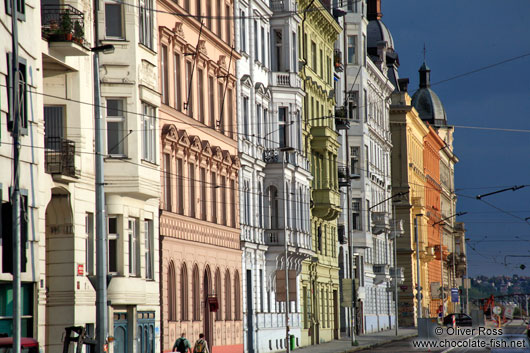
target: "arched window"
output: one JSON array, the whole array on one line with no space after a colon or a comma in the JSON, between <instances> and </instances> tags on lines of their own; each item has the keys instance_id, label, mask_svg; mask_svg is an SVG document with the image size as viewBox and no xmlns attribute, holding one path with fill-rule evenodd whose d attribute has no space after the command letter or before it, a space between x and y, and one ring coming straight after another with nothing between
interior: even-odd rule
<instances>
[{"instance_id":1,"label":"arched window","mask_svg":"<svg viewBox=\"0 0 530 353\"><path fill-rule=\"evenodd\" d=\"M199 271L197 265L195 265L193 269L192 279L193 299L193 320L195 321L199 321L200 319L200 290Z\"/></svg>"},{"instance_id":2,"label":"arched window","mask_svg":"<svg viewBox=\"0 0 530 353\"><path fill-rule=\"evenodd\" d=\"M176 294L176 274L174 265L173 261L170 261L168 269L168 276L167 280L168 286L168 294L167 298L168 308L168 321L177 321Z\"/></svg>"},{"instance_id":3,"label":"arched window","mask_svg":"<svg viewBox=\"0 0 530 353\"><path fill-rule=\"evenodd\" d=\"M216 270L215 277L215 291L217 298L218 303L219 305L218 309L216 313L216 320L220 321L221 319L222 321L222 297L221 295L222 291L222 287L221 276L219 268Z\"/></svg>"},{"instance_id":4,"label":"arched window","mask_svg":"<svg viewBox=\"0 0 530 353\"><path fill-rule=\"evenodd\" d=\"M241 320L241 292L240 287L241 287L239 274L237 270L235 273L234 280L234 320Z\"/></svg>"},{"instance_id":5,"label":"arched window","mask_svg":"<svg viewBox=\"0 0 530 353\"><path fill-rule=\"evenodd\" d=\"M187 267L184 262L181 267L181 271L180 278L181 276L180 291L180 305L181 321L188 321L188 292L189 294L188 287L188 276Z\"/></svg>"},{"instance_id":6,"label":"arched window","mask_svg":"<svg viewBox=\"0 0 530 353\"><path fill-rule=\"evenodd\" d=\"M231 304L231 279L229 270L227 268L225 275L225 320L231 320L232 307Z\"/></svg>"}]
</instances>

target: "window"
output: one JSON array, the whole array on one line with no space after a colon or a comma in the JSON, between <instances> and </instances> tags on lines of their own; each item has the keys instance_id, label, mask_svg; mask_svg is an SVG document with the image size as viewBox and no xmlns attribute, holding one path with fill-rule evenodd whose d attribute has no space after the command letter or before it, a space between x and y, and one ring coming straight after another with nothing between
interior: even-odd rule
<instances>
[{"instance_id":1,"label":"window","mask_svg":"<svg viewBox=\"0 0 530 353\"><path fill-rule=\"evenodd\" d=\"M319 51L319 69L320 77L324 78L323 67L323 52L321 48Z\"/></svg>"},{"instance_id":2,"label":"window","mask_svg":"<svg viewBox=\"0 0 530 353\"><path fill-rule=\"evenodd\" d=\"M231 16L231 9L229 5L226 5L225 9L226 9L225 15L226 33L226 41L230 46L232 43L232 34L231 32L232 20L230 16Z\"/></svg>"},{"instance_id":3,"label":"window","mask_svg":"<svg viewBox=\"0 0 530 353\"><path fill-rule=\"evenodd\" d=\"M180 291L180 305L181 321L188 321L188 275L187 268L185 263L183 263L181 267L181 271L180 278L181 276Z\"/></svg>"},{"instance_id":4,"label":"window","mask_svg":"<svg viewBox=\"0 0 530 353\"><path fill-rule=\"evenodd\" d=\"M197 108L198 116L199 120L201 123L205 123L204 104L205 104L204 97L204 80L203 71L202 69L198 69L197 88L197 93L199 100Z\"/></svg>"},{"instance_id":5,"label":"window","mask_svg":"<svg viewBox=\"0 0 530 353\"><path fill-rule=\"evenodd\" d=\"M217 19L217 34L220 38L222 35L222 18L221 20L222 13L221 0L217 0L216 9L217 14L218 18Z\"/></svg>"},{"instance_id":6,"label":"window","mask_svg":"<svg viewBox=\"0 0 530 353\"><path fill-rule=\"evenodd\" d=\"M312 68L315 73L316 71L317 63L317 59L316 44L314 41L311 41L311 68Z\"/></svg>"},{"instance_id":7,"label":"window","mask_svg":"<svg viewBox=\"0 0 530 353\"><path fill-rule=\"evenodd\" d=\"M169 103L169 85L168 68L169 70L168 63L168 51L167 46L163 45L161 47L161 85L162 103L168 105Z\"/></svg>"},{"instance_id":8,"label":"window","mask_svg":"<svg viewBox=\"0 0 530 353\"><path fill-rule=\"evenodd\" d=\"M196 217L195 210L195 201L196 203L195 196L195 165L189 162L188 167L188 178L189 192L188 190L189 196L189 211L188 216L192 217Z\"/></svg>"},{"instance_id":9,"label":"window","mask_svg":"<svg viewBox=\"0 0 530 353\"><path fill-rule=\"evenodd\" d=\"M140 43L151 49L153 48L153 4L152 0L139 0L139 31L140 29L139 37Z\"/></svg>"},{"instance_id":10,"label":"window","mask_svg":"<svg viewBox=\"0 0 530 353\"><path fill-rule=\"evenodd\" d=\"M184 9L188 12L190 12L190 0L184 0Z\"/></svg>"},{"instance_id":11,"label":"window","mask_svg":"<svg viewBox=\"0 0 530 353\"><path fill-rule=\"evenodd\" d=\"M318 226L317 231L317 249L318 251L322 251L322 230L321 226Z\"/></svg>"},{"instance_id":12,"label":"window","mask_svg":"<svg viewBox=\"0 0 530 353\"><path fill-rule=\"evenodd\" d=\"M236 191L235 180L231 179L233 180L230 180L230 202L231 216L231 220L230 224L233 228L237 227L236 222L236 212L237 208L236 203Z\"/></svg>"},{"instance_id":13,"label":"window","mask_svg":"<svg viewBox=\"0 0 530 353\"><path fill-rule=\"evenodd\" d=\"M351 35L347 37L348 49L348 63L351 64L357 64L356 56L357 36L353 35Z\"/></svg>"},{"instance_id":14,"label":"window","mask_svg":"<svg viewBox=\"0 0 530 353\"><path fill-rule=\"evenodd\" d=\"M25 21L25 0L17 0L17 16L18 20ZM6 13L11 16L12 12L11 6L11 2L10 0L6 0L5 3Z\"/></svg>"},{"instance_id":15,"label":"window","mask_svg":"<svg viewBox=\"0 0 530 353\"><path fill-rule=\"evenodd\" d=\"M247 97L243 97L243 112L244 116L243 121L244 136L246 139L250 139L250 134L249 130L250 126L249 105L249 98Z\"/></svg>"},{"instance_id":16,"label":"window","mask_svg":"<svg viewBox=\"0 0 530 353\"><path fill-rule=\"evenodd\" d=\"M209 126L214 129L215 129L215 120L216 122L215 115L215 102L214 81L214 77L210 76L209 75L208 82L209 102Z\"/></svg>"},{"instance_id":17,"label":"window","mask_svg":"<svg viewBox=\"0 0 530 353\"><path fill-rule=\"evenodd\" d=\"M353 199L352 202L352 229L357 230L362 230L362 226L361 205L361 199Z\"/></svg>"},{"instance_id":18,"label":"window","mask_svg":"<svg viewBox=\"0 0 530 353\"><path fill-rule=\"evenodd\" d=\"M197 265L195 265L193 269L192 278L192 284L193 306L193 320L195 321L199 321L200 319L200 314L201 310L200 305L201 302L200 297L200 286L199 273Z\"/></svg>"},{"instance_id":19,"label":"window","mask_svg":"<svg viewBox=\"0 0 530 353\"><path fill-rule=\"evenodd\" d=\"M204 220L208 219L207 218L207 208L206 206L207 202L206 197L207 199L206 192L206 169L204 168L200 168L200 188L201 192L200 199L201 219Z\"/></svg>"},{"instance_id":20,"label":"window","mask_svg":"<svg viewBox=\"0 0 530 353\"><path fill-rule=\"evenodd\" d=\"M296 36L296 32L292 32L292 67L291 71L293 72L297 72L297 63L298 65L297 58L297 53Z\"/></svg>"},{"instance_id":21,"label":"window","mask_svg":"<svg viewBox=\"0 0 530 353\"><path fill-rule=\"evenodd\" d=\"M33 300L35 296L34 292L36 287L34 282L25 283L22 281L20 290L21 304L21 315L22 313L20 329L21 337L33 337L34 318L33 315L37 313ZM2 327L2 332L8 336L12 337L13 333L13 316L11 308L12 308L13 288L12 282L2 281L0 284L0 327ZM39 349L33 348L22 348L21 352L32 352ZM4 346L3 351L12 351L11 349ZM47 295L53 295L51 292Z\"/></svg>"},{"instance_id":22,"label":"window","mask_svg":"<svg viewBox=\"0 0 530 353\"><path fill-rule=\"evenodd\" d=\"M288 127L287 120L288 108L286 107L279 107L279 111L278 109L279 114L278 118L279 126L278 131L279 129L279 144L280 148L286 147L288 143Z\"/></svg>"},{"instance_id":23,"label":"window","mask_svg":"<svg viewBox=\"0 0 530 353\"><path fill-rule=\"evenodd\" d=\"M206 3L206 9L207 13L206 14L207 18L206 21L207 27L211 30L213 30L212 25L212 2L211 0L207 0Z\"/></svg>"},{"instance_id":24,"label":"window","mask_svg":"<svg viewBox=\"0 0 530 353\"><path fill-rule=\"evenodd\" d=\"M234 277L234 312L234 320L238 321L241 320L241 298L240 281L239 274L237 270Z\"/></svg>"},{"instance_id":25,"label":"window","mask_svg":"<svg viewBox=\"0 0 530 353\"><path fill-rule=\"evenodd\" d=\"M263 112L263 117L264 133L262 139L263 137L263 143L267 148L269 144L268 138L269 134L269 128L268 113L268 109L264 109Z\"/></svg>"},{"instance_id":26,"label":"window","mask_svg":"<svg viewBox=\"0 0 530 353\"><path fill-rule=\"evenodd\" d=\"M195 0L196 2L196 14L197 16L201 16L202 14L201 4L201 0Z\"/></svg>"},{"instance_id":27,"label":"window","mask_svg":"<svg viewBox=\"0 0 530 353\"><path fill-rule=\"evenodd\" d=\"M145 278L149 280L154 280L154 229L153 220L145 219L144 222L145 251Z\"/></svg>"},{"instance_id":28,"label":"window","mask_svg":"<svg viewBox=\"0 0 530 353\"><path fill-rule=\"evenodd\" d=\"M255 60L258 60L259 62L259 46L258 42L259 38L258 33L258 25L257 20L254 20L253 26L254 26L254 49L254 54Z\"/></svg>"},{"instance_id":29,"label":"window","mask_svg":"<svg viewBox=\"0 0 530 353\"><path fill-rule=\"evenodd\" d=\"M258 138L260 141L263 137L262 124L262 117L261 119L262 111L262 106L261 104L257 104L256 111L256 121Z\"/></svg>"},{"instance_id":30,"label":"window","mask_svg":"<svg viewBox=\"0 0 530 353\"><path fill-rule=\"evenodd\" d=\"M263 228L263 193L262 186L261 182L259 183L258 184L258 222L259 228Z\"/></svg>"},{"instance_id":31,"label":"window","mask_svg":"<svg viewBox=\"0 0 530 353\"><path fill-rule=\"evenodd\" d=\"M85 213L85 223L86 245L85 250L86 254L85 267L85 271L87 275L95 274L94 259L95 250L94 245L95 245L94 238L94 220L93 213Z\"/></svg>"},{"instance_id":32,"label":"window","mask_svg":"<svg viewBox=\"0 0 530 353\"><path fill-rule=\"evenodd\" d=\"M266 59L265 40L265 32L263 27L261 27L261 58L262 56L261 62L264 66L266 63Z\"/></svg>"},{"instance_id":33,"label":"window","mask_svg":"<svg viewBox=\"0 0 530 353\"><path fill-rule=\"evenodd\" d=\"M274 42L274 46L273 67L272 66L273 71L283 71L283 64L282 51L283 47L282 40L282 30L274 30L274 39L273 37Z\"/></svg>"},{"instance_id":34,"label":"window","mask_svg":"<svg viewBox=\"0 0 530 353\"><path fill-rule=\"evenodd\" d=\"M363 43L362 42L363 47L363 51L361 55L362 55L363 59L363 65L366 66L367 64L367 54L366 56L367 48L367 43L366 36L364 33L362 37Z\"/></svg>"},{"instance_id":35,"label":"window","mask_svg":"<svg viewBox=\"0 0 530 353\"><path fill-rule=\"evenodd\" d=\"M113 3L105 3L105 22L106 36L114 38L122 39L124 38L122 18L123 17L122 12L122 8L121 4Z\"/></svg>"},{"instance_id":36,"label":"window","mask_svg":"<svg viewBox=\"0 0 530 353\"><path fill-rule=\"evenodd\" d=\"M232 311L231 292L231 281L230 274L229 270L226 270L225 277L225 319L226 321L231 320L232 316L231 315Z\"/></svg>"},{"instance_id":37,"label":"window","mask_svg":"<svg viewBox=\"0 0 530 353\"><path fill-rule=\"evenodd\" d=\"M350 174L359 175L360 173L359 166L360 168L359 161L360 151L360 147L356 146L352 146L354 147L350 147Z\"/></svg>"},{"instance_id":38,"label":"window","mask_svg":"<svg viewBox=\"0 0 530 353\"><path fill-rule=\"evenodd\" d=\"M61 142L65 135L65 106L44 106L44 110L45 136L45 149L49 150L58 151L61 147Z\"/></svg>"},{"instance_id":39,"label":"window","mask_svg":"<svg viewBox=\"0 0 530 353\"><path fill-rule=\"evenodd\" d=\"M222 294L221 276L219 268L216 270L215 279L215 294L216 294L219 306L217 311L216 314L216 320L218 321L222 320L222 299L221 292Z\"/></svg>"},{"instance_id":40,"label":"window","mask_svg":"<svg viewBox=\"0 0 530 353\"><path fill-rule=\"evenodd\" d=\"M181 80L180 82L181 74L181 64L180 55L175 53L173 57L174 64L173 66L174 94L174 107L177 111L181 111L182 109L182 103L181 98L182 94L181 87Z\"/></svg>"},{"instance_id":41,"label":"window","mask_svg":"<svg viewBox=\"0 0 530 353\"><path fill-rule=\"evenodd\" d=\"M368 116L368 96L367 91L365 88L363 92L364 100L364 122L367 122Z\"/></svg>"},{"instance_id":42,"label":"window","mask_svg":"<svg viewBox=\"0 0 530 353\"><path fill-rule=\"evenodd\" d=\"M221 194L221 199L220 201L223 206L223 212L221 212L221 224L226 225L227 225L227 214L226 201L227 185L225 176L221 176L221 186L220 190Z\"/></svg>"},{"instance_id":43,"label":"window","mask_svg":"<svg viewBox=\"0 0 530 353\"><path fill-rule=\"evenodd\" d=\"M188 61L186 61L186 83L187 97L187 101L185 104L185 108L187 111L187 115L191 117L193 117L193 88L192 84L193 72L192 62Z\"/></svg>"},{"instance_id":44,"label":"window","mask_svg":"<svg viewBox=\"0 0 530 353\"><path fill-rule=\"evenodd\" d=\"M224 86L222 83L218 83L218 99L219 105L218 110L219 108L218 116L218 120L216 123L216 128L217 126L222 133L224 130L224 123L225 125L224 118L225 111L224 106Z\"/></svg>"},{"instance_id":45,"label":"window","mask_svg":"<svg viewBox=\"0 0 530 353\"><path fill-rule=\"evenodd\" d=\"M13 238L12 234L13 230L12 225L13 214L12 211L13 209L12 202L2 202L1 205L0 231L2 251L2 273L13 273ZM26 265L27 261L26 252L26 248L28 236L28 230L29 208L28 203L27 190L21 190L20 201L21 238L21 246L20 250L21 262L21 272L26 272ZM0 189L0 203L2 193Z\"/></svg>"},{"instance_id":46,"label":"window","mask_svg":"<svg viewBox=\"0 0 530 353\"><path fill-rule=\"evenodd\" d=\"M164 205L163 203L164 210L171 211L172 209L172 201L171 178L171 154L164 154L163 164L163 168L164 174L163 173L164 187Z\"/></svg>"},{"instance_id":47,"label":"window","mask_svg":"<svg viewBox=\"0 0 530 353\"><path fill-rule=\"evenodd\" d=\"M235 128L234 129L233 108L233 96L232 89L228 89L227 92L227 113L226 122L223 126L223 132L228 136L232 138L234 137L234 133L233 132Z\"/></svg>"},{"instance_id":48,"label":"window","mask_svg":"<svg viewBox=\"0 0 530 353\"><path fill-rule=\"evenodd\" d=\"M118 266L118 241L119 237L118 226L118 218L115 216L111 217L108 217L107 223L108 235L108 265L107 263L109 273L117 273L118 271L117 264Z\"/></svg>"},{"instance_id":49,"label":"window","mask_svg":"<svg viewBox=\"0 0 530 353\"><path fill-rule=\"evenodd\" d=\"M211 201L212 213L211 222L213 223L217 223L217 180L216 173L212 172L211 175L211 182L210 180L211 186Z\"/></svg>"},{"instance_id":50,"label":"window","mask_svg":"<svg viewBox=\"0 0 530 353\"><path fill-rule=\"evenodd\" d=\"M168 321L177 321L176 295L176 276L175 269L173 261L170 261L168 268L168 295L167 299L168 307Z\"/></svg>"},{"instance_id":51,"label":"window","mask_svg":"<svg viewBox=\"0 0 530 353\"><path fill-rule=\"evenodd\" d=\"M365 169L367 177L369 177L369 152L368 147L369 146L365 145Z\"/></svg>"},{"instance_id":52,"label":"window","mask_svg":"<svg viewBox=\"0 0 530 353\"><path fill-rule=\"evenodd\" d=\"M247 48L246 47L246 24L245 13L244 11L240 11L240 47L242 52L246 52Z\"/></svg>"},{"instance_id":53,"label":"window","mask_svg":"<svg viewBox=\"0 0 530 353\"><path fill-rule=\"evenodd\" d=\"M125 124L124 99L107 99L106 117L107 123L107 154L113 156L125 156L125 146L124 139Z\"/></svg>"},{"instance_id":54,"label":"window","mask_svg":"<svg viewBox=\"0 0 530 353\"><path fill-rule=\"evenodd\" d=\"M128 226L127 230L129 247L129 274L132 276L139 276L140 272L139 250L140 246L138 231L138 220L134 218L128 218Z\"/></svg>"},{"instance_id":55,"label":"window","mask_svg":"<svg viewBox=\"0 0 530 353\"><path fill-rule=\"evenodd\" d=\"M142 103L143 116L142 117L142 134L143 138L142 151L142 158L147 161L154 163L156 163L156 138L157 134L156 129L156 116L155 107L145 103Z\"/></svg>"},{"instance_id":56,"label":"window","mask_svg":"<svg viewBox=\"0 0 530 353\"><path fill-rule=\"evenodd\" d=\"M176 190L177 196L177 213L183 215L184 213L184 193L183 170L183 163L182 159L178 158L176 162L176 178L177 186Z\"/></svg>"},{"instance_id":57,"label":"window","mask_svg":"<svg viewBox=\"0 0 530 353\"><path fill-rule=\"evenodd\" d=\"M27 64L25 59L19 57L18 62L18 68L19 72L18 79L18 102L20 121L19 130L22 135L27 134L28 122L28 113L27 109L28 105L27 92ZM11 99L12 90L7 89L9 109L8 122L8 128L11 132L13 128L13 103ZM11 87L14 85L11 81L12 78L9 74L11 72L12 62L12 57L11 53L7 53L8 71L8 75L6 77L6 86Z\"/></svg>"}]
</instances>

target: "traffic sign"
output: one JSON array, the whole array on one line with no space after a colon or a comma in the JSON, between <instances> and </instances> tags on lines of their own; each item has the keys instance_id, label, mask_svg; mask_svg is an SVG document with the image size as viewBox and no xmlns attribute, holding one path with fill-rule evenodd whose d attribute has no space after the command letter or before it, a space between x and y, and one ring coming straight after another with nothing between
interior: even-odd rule
<instances>
[{"instance_id":1,"label":"traffic sign","mask_svg":"<svg viewBox=\"0 0 530 353\"><path fill-rule=\"evenodd\" d=\"M493 313L496 315L500 315L502 311L502 308L499 306L495 306L493 309Z\"/></svg>"}]
</instances>

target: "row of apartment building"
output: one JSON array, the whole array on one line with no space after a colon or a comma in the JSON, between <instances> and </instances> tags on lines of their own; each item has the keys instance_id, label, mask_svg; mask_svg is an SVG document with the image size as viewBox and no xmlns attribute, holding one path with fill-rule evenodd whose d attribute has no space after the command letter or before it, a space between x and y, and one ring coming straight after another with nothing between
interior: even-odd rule
<instances>
[{"instance_id":1,"label":"row of apartment building","mask_svg":"<svg viewBox=\"0 0 530 353\"><path fill-rule=\"evenodd\" d=\"M95 333L95 106L94 85L100 86L104 144L104 179L107 244L109 335L115 338L110 353L168 352L183 331L192 338L203 332L214 352L271 352L286 349L286 324L296 347L322 343L347 335L387 330L396 324L393 286L399 280L399 325L413 326L418 315L416 253L420 252L423 315L436 315L442 302L439 287L453 287L465 273L464 226L454 221L455 211L453 133L440 100L430 88L430 71L425 64L420 70L420 89L410 98L406 80L398 77L399 60L391 34L381 20L381 0L333 1L311 0L142 0L138 1L20 0L18 14L22 134L21 143L23 336L36 337L47 352L60 352L65 326L85 326L89 334ZM0 332L12 335L11 171L0 174L2 269L0 276ZM6 83L0 87L0 162L3 170L12 171L13 147L9 101L10 7L2 8L0 69ZM93 47L112 44L114 53L99 54L99 82L94 82ZM446 310L459 310L445 295ZM415 246L414 229L419 233L419 249Z\"/></svg>"}]
</instances>

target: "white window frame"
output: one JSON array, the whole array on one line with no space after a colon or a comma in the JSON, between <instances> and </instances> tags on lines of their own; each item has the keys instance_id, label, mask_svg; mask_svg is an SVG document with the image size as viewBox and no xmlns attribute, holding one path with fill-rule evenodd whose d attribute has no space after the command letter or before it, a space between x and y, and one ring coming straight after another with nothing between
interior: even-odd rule
<instances>
[{"instance_id":1,"label":"white window frame","mask_svg":"<svg viewBox=\"0 0 530 353\"><path fill-rule=\"evenodd\" d=\"M139 0L139 39L140 43L144 45L150 49L153 49L153 42L154 44L153 35L153 0Z\"/></svg>"},{"instance_id":2,"label":"white window frame","mask_svg":"<svg viewBox=\"0 0 530 353\"><path fill-rule=\"evenodd\" d=\"M106 115L106 119L107 137L105 143L107 144L106 148L108 156L121 157L125 157L127 153L125 141L126 141L125 135L126 129L126 114L125 116L126 99L122 98L116 98L112 97L106 99L107 104ZM109 123L120 123L119 127L121 131L121 135L118 131L118 142L117 146L108 146L108 138L110 130L108 126ZM121 107L116 115L108 115L109 111L108 104L109 106L109 101L121 101ZM113 148L118 148L118 153L111 153L111 149L115 149Z\"/></svg>"},{"instance_id":3,"label":"white window frame","mask_svg":"<svg viewBox=\"0 0 530 353\"><path fill-rule=\"evenodd\" d=\"M153 220L145 219L144 222L144 226L145 248L144 250L145 254L145 278L148 280L154 280L154 225Z\"/></svg>"},{"instance_id":4,"label":"white window frame","mask_svg":"<svg viewBox=\"0 0 530 353\"><path fill-rule=\"evenodd\" d=\"M124 12L124 8L122 4L121 3L107 2L105 4L105 37L111 39L116 39L121 40L125 39L125 25L124 21L125 19ZM107 15L106 6L108 5L115 6L119 6L120 10L121 30L120 29L121 35L119 36L112 36L107 34Z\"/></svg>"},{"instance_id":5,"label":"white window frame","mask_svg":"<svg viewBox=\"0 0 530 353\"><path fill-rule=\"evenodd\" d=\"M118 216L109 216L107 219L107 229L108 233L107 238L107 269L109 274L117 274L119 271L119 255L118 257L119 251L119 220ZM110 259L111 255L110 251L110 247L109 245L112 240L116 242L115 250L115 254L113 254L115 257L116 267L116 271L111 271L110 266ZM110 220L113 219L116 221L116 233L110 233Z\"/></svg>"},{"instance_id":6,"label":"white window frame","mask_svg":"<svg viewBox=\"0 0 530 353\"><path fill-rule=\"evenodd\" d=\"M146 103L142 103L142 159L152 163L156 163L156 152L157 148L156 141L157 134L156 123L156 108L151 105Z\"/></svg>"},{"instance_id":7,"label":"white window frame","mask_svg":"<svg viewBox=\"0 0 530 353\"><path fill-rule=\"evenodd\" d=\"M139 235L138 222L138 218L128 218L127 225L127 238L129 250L128 259L129 257L129 275L135 277L139 276L140 274L139 250L140 246Z\"/></svg>"}]
</instances>

